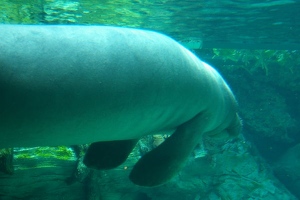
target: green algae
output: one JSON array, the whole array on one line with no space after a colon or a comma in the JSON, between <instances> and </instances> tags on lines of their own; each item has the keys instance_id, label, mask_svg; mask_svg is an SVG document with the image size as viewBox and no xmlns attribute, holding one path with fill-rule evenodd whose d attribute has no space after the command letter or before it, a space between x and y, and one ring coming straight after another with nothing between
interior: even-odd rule
<instances>
[{"instance_id":1,"label":"green algae","mask_svg":"<svg viewBox=\"0 0 300 200\"><path fill-rule=\"evenodd\" d=\"M237 64L231 66L238 68L243 68L251 74L259 70L265 71L264 72L267 77L270 72L270 67L275 65L280 67L286 71L290 72L294 72L295 68L300 60L300 52L296 50L258 50L236 49L219 49L213 48L213 59L221 59L225 62L230 61ZM277 69L280 70L282 69Z\"/></svg>"},{"instance_id":2,"label":"green algae","mask_svg":"<svg viewBox=\"0 0 300 200\"><path fill-rule=\"evenodd\" d=\"M77 158L72 148L64 146L58 146L56 147L43 147L23 148L18 148L15 155L14 156L15 159L49 159L68 160L76 160Z\"/></svg>"}]
</instances>

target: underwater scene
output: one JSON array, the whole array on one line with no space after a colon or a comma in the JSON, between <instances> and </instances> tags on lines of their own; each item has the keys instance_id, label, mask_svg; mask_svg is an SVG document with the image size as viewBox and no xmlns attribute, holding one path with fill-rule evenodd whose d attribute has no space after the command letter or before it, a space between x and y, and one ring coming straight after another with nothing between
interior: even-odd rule
<instances>
[{"instance_id":1,"label":"underwater scene","mask_svg":"<svg viewBox=\"0 0 300 200\"><path fill-rule=\"evenodd\" d=\"M0 0L0 200L298 200L300 196L300 0L270 0L266 1L252 0L140 0Z\"/></svg>"}]
</instances>

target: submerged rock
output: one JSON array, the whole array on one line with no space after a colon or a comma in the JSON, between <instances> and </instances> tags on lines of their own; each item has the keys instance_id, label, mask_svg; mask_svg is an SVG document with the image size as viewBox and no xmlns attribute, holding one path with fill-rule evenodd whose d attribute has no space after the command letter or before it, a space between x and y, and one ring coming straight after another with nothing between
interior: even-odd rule
<instances>
[{"instance_id":1,"label":"submerged rock","mask_svg":"<svg viewBox=\"0 0 300 200\"><path fill-rule=\"evenodd\" d=\"M274 171L274 173L279 180L284 183L287 188L296 196L300 199L300 148L300 144L298 144L288 150L287 151L275 164Z\"/></svg>"},{"instance_id":2,"label":"submerged rock","mask_svg":"<svg viewBox=\"0 0 300 200\"><path fill-rule=\"evenodd\" d=\"M153 139L147 138L141 140L125 162L120 166L112 170L105 170L101 171L91 170L85 167L82 162L82 158L85 147L80 148L58 147L20 148L15 150L13 159L14 163L15 173L11 175L0 173L0 199L5 200L24 199L29 200L44 199L48 200L52 199L63 200L172 200L176 199L195 200L217 200L228 199L232 200L249 199L284 200L297 200L272 174L270 169L259 156L252 152L251 145L242 138L235 139L215 138L204 137L203 141L190 157L183 170L168 183L157 187L150 188L137 186L130 182L128 176L133 166L142 155L153 148Z\"/></svg>"},{"instance_id":3,"label":"submerged rock","mask_svg":"<svg viewBox=\"0 0 300 200\"><path fill-rule=\"evenodd\" d=\"M0 149L0 171L5 173L8 174L12 174L14 173L13 160L13 149L11 148L7 148L3 149Z\"/></svg>"},{"instance_id":4,"label":"submerged rock","mask_svg":"<svg viewBox=\"0 0 300 200\"><path fill-rule=\"evenodd\" d=\"M77 158L71 148L63 147L43 147L37 148L16 148L14 151L14 174L10 175L2 173L0 175L0 200L7 200L21 199L32 200L39 199L48 200L59 199L70 200L80 200L85 199L85 192L84 185L76 181L71 185L67 183L67 180L72 174L76 168Z\"/></svg>"},{"instance_id":5,"label":"submerged rock","mask_svg":"<svg viewBox=\"0 0 300 200\"><path fill-rule=\"evenodd\" d=\"M236 140L218 141L211 138L205 138L204 142L204 146L206 150L206 154L198 157L198 148L195 154L191 156L184 169L174 178L166 184L152 188L139 187L132 184L127 177L131 169L138 158L140 149L136 148L124 164L113 170L101 171L93 171L89 181L89 200L94 200L98 199L105 200L136 200L172 200L176 199L195 200L217 200L228 199L232 200L249 199L284 200L297 200L272 174L271 170L265 162L259 157L250 153L251 145L245 142L243 138ZM152 141L148 139L140 142L139 146L147 146L147 141L151 145Z\"/></svg>"}]
</instances>

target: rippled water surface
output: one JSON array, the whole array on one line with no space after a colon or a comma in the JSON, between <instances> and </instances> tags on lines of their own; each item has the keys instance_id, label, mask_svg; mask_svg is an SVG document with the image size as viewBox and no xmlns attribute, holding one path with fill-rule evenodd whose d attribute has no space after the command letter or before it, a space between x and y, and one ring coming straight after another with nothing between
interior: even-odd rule
<instances>
[{"instance_id":1,"label":"rippled water surface","mask_svg":"<svg viewBox=\"0 0 300 200\"><path fill-rule=\"evenodd\" d=\"M204 47L235 48L262 49L262 48L275 49L299 49L300 39L300 2L291 0L271 0L267 1L249 0L245 1L239 0L189 0L185 1L171 0L116 0L112 1L106 0L81 0L76 1L56 0L35 0L31 1L25 0L2 0L0 3L0 22L5 23L56 24L99 24L135 27L151 29L163 32L181 41L189 42L197 47L203 44Z\"/></svg>"}]
</instances>

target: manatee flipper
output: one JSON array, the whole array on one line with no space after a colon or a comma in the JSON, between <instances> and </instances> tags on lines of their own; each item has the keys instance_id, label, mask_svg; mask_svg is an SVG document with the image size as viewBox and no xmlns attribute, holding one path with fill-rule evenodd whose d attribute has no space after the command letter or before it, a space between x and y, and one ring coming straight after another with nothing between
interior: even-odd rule
<instances>
[{"instance_id":1,"label":"manatee flipper","mask_svg":"<svg viewBox=\"0 0 300 200\"><path fill-rule=\"evenodd\" d=\"M124 140L114 141L96 142L91 144L88 149L85 155L83 162L87 167L96 169L101 170L111 169L116 167L123 163L127 158L130 153L135 146L138 140L134 139L135 140Z\"/></svg>"},{"instance_id":2,"label":"manatee flipper","mask_svg":"<svg viewBox=\"0 0 300 200\"><path fill-rule=\"evenodd\" d=\"M169 180L179 172L185 163L185 162L194 149L194 148L198 143L202 136L204 127L207 122L204 117L200 114L199 114L189 121L179 126L174 133L159 146L153 150L144 155L136 164L131 172L129 177L132 182L137 185L150 187L159 185L163 184Z\"/></svg>"}]
</instances>

